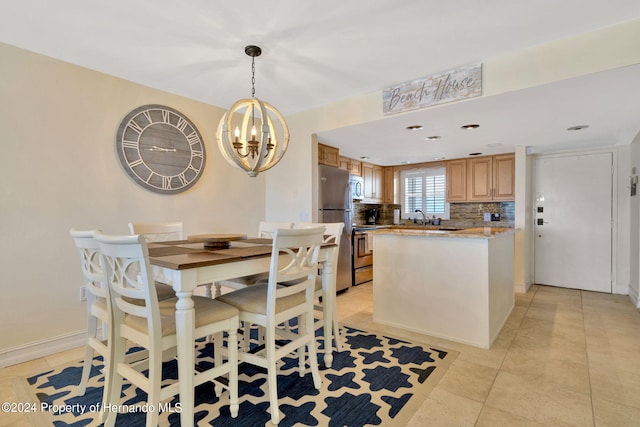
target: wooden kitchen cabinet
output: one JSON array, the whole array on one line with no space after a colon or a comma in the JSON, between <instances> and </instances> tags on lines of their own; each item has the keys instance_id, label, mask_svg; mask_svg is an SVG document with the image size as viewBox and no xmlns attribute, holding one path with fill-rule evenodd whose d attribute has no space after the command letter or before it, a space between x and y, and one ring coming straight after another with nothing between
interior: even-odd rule
<instances>
[{"instance_id":1,"label":"wooden kitchen cabinet","mask_svg":"<svg viewBox=\"0 0 640 427\"><path fill-rule=\"evenodd\" d=\"M493 200L506 201L510 201L515 200L515 155L511 154L493 156L493 188L494 186Z\"/></svg>"},{"instance_id":2,"label":"wooden kitchen cabinet","mask_svg":"<svg viewBox=\"0 0 640 427\"><path fill-rule=\"evenodd\" d=\"M342 156L339 156L339 168L349 171L350 174L353 175L361 176L361 167L362 161L356 160Z\"/></svg>"},{"instance_id":3,"label":"wooden kitchen cabinet","mask_svg":"<svg viewBox=\"0 0 640 427\"><path fill-rule=\"evenodd\" d=\"M362 175L364 183L364 202L382 202L383 196L383 188L382 190L384 176L383 169L381 166L371 164L363 162L362 165Z\"/></svg>"},{"instance_id":4,"label":"wooden kitchen cabinet","mask_svg":"<svg viewBox=\"0 0 640 427\"><path fill-rule=\"evenodd\" d=\"M467 201L510 201L515 199L515 154L503 154L505 155L490 156L467 159L467 168L466 172L467 176Z\"/></svg>"},{"instance_id":5,"label":"wooden kitchen cabinet","mask_svg":"<svg viewBox=\"0 0 640 427\"><path fill-rule=\"evenodd\" d=\"M466 175L467 163L467 159L459 159L447 161L446 168L446 184L447 188L446 199L447 202L463 202L467 200L467 179Z\"/></svg>"},{"instance_id":6,"label":"wooden kitchen cabinet","mask_svg":"<svg viewBox=\"0 0 640 427\"><path fill-rule=\"evenodd\" d=\"M384 177L383 188L384 195L383 199L383 203L395 203L395 192L394 171L394 167L384 167L383 170Z\"/></svg>"},{"instance_id":7,"label":"wooden kitchen cabinet","mask_svg":"<svg viewBox=\"0 0 640 427\"><path fill-rule=\"evenodd\" d=\"M339 149L334 147L333 147L318 143L318 163L331 166L339 167Z\"/></svg>"}]
</instances>

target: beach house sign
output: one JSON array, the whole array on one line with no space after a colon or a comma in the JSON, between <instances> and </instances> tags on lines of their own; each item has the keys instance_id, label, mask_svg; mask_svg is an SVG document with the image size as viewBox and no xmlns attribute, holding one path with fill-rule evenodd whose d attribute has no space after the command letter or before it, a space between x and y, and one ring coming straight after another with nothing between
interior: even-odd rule
<instances>
[{"instance_id":1,"label":"beach house sign","mask_svg":"<svg viewBox=\"0 0 640 427\"><path fill-rule=\"evenodd\" d=\"M394 114L426 107L479 96L482 94L482 64L472 64L412 81L402 83L385 88L383 92L383 111L384 115Z\"/></svg>"}]
</instances>

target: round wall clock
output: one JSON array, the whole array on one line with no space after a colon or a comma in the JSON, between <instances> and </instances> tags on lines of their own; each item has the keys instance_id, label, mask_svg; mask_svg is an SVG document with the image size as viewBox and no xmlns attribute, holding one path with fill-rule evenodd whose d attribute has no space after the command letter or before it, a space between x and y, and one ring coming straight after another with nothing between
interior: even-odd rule
<instances>
[{"instance_id":1,"label":"round wall clock","mask_svg":"<svg viewBox=\"0 0 640 427\"><path fill-rule=\"evenodd\" d=\"M204 169L206 155L202 138L196 127L185 115L170 107L159 105L144 105L130 112L120 123L116 137L116 147L119 159L125 171L137 183L147 189L158 193L169 194L182 192L194 185L200 177Z\"/></svg>"}]
</instances>

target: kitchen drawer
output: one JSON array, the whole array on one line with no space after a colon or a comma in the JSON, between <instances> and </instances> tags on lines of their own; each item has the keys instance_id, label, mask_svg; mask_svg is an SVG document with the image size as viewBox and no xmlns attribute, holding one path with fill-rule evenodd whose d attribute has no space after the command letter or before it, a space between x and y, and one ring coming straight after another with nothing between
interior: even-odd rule
<instances>
[{"instance_id":1,"label":"kitchen drawer","mask_svg":"<svg viewBox=\"0 0 640 427\"><path fill-rule=\"evenodd\" d=\"M373 280L373 266L369 266L354 270L354 285L358 285Z\"/></svg>"}]
</instances>

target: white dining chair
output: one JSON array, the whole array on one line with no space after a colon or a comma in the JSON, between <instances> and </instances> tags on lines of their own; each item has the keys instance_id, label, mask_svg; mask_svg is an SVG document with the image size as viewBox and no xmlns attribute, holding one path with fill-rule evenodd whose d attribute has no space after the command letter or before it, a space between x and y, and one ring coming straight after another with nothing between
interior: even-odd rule
<instances>
[{"instance_id":1,"label":"white dining chair","mask_svg":"<svg viewBox=\"0 0 640 427\"><path fill-rule=\"evenodd\" d=\"M317 261L325 227L302 229L279 229L274 232L268 283L249 286L220 296L219 300L239 308L241 321L263 327L265 331L264 348L247 350L243 348L238 354L239 360L267 369L268 394L270 405L271 421L275 424L279 424L280 414L278 403L276 361L297 350L299 363L299 375L304 377L305 367L305 346L308 354L306 360L310 367L315 389L320 389L321 383L317 361L313 313L315 282L318 270ZM297 329L285 330L277 326L295 318L298 323ZM283 282L296 283L289 286L279 286ZM282 343L277 337L285 338L288 342Z\"/></svg>"},{"instance_id":2,"label":"white dining chair","mask_svg":"<svg viewBox=\"0 0 640 427\"><path fill-rule=\"evenodd\" d=\"M233 289L240 289L255 284L261 280L267 281L268 277L268 272L263 274L257 274L234 278L216 282L215 296L218 297L221 295L221 288L222 286ZM274 222L263 221L259 222L258 235L259 238L271 239L276 230L281 229L290 229L294 226L294 222Z\"/></svg>"},{"instance_id":3,"label":"white dining chair","mask_svg":"<svg viewBox=\"0 0 640 427\"><path fill-rule=\"evenodd\" d=\"M172 241L177 240L183 240L184 236L183 227L183 223L178 221L168 222L144 223L132 222L128 223L129 232L133 235L143 235L147 243ZM158 297L161 300L168 298L175 297L175 294L170 285L159 282L156 282ZM205 293L207 297L211 297L211 284L208 284Z\"/></svg>"},{"instance_id":4,"label":"white dining chair","mask_svg":"<svg viewBox=\"0 0 640 427\"><path fill-rule=\"evenodd\" d=\"M108 284L112 311L113 325L111 334L112 340L110 351L112 367L109 373L111 386L105 402L110 406L119 406L122 386L125 378L134 385L147 393L147 405L157 409L161 401L179 393L179 379L167 385L162 384L162 353L177 346L175 315L176 298L158 302L151 275L146 241L142 235L112 236L97 232L93 235L99 244L104 267L103 280ZM235 418L238 413L238 384L237 331L239 324L238 309L215 299L194 296L194 335L195 339L214 335L214 367L201 372L194 369L194 386L213 381L217 392L223 388L229 390L230 414ZM142 347L148 351L148 359L141 363L128 363L125 357L128 344ZM146 427L156 426L158 422L158 410L146 413ZM222 363L222 343L223 331L227 336L228 344L227 361ZM115 425L117 415L116 411L108 411L105 423L107 427ZM223 381L219 380L222 375L228 377Z\"/></svg>"},{"instance_id":5,"label":"white dining chair","mask_svg":"<svg viewBox=\"0 0 640 427\"><path fill-rule=\"evenodd\" d=\"M337 276L337 267L341 238L344 228L344 223L314 223L302 222L294 224L294 228L305 228L323 226L326 228L324 236L323 243L336 243L329 255L331 264L333 268L330 272L330 279L326 292L324 287L321 274L316 278L315 295L316 299L315 310L323 311L323 319L316 321L316 328L331 326L336 350L342 352L342 344L337 312L336 284ZM333 343L325 343L325 351L330 351L333 347ZM331 313L328 313L329 303L333 309ZM325 264L320 264L321 272ZM329 326L327 322L332 322Z\"/></svg>"},{"instance_id":6,"label":"white dining chair","mask_svg":"<svg viewBox=\"0 0 640 427\"><path fill-rule=\"evenodd\" d=\"M104 365L103 372L105 379L108 378L109 358L108 340L104 338L107 334L106 329L110 328L111 320L107 302L108 293L103 281L103 271L101 263L99 243L93 237L96 230L78 230L72 228L69 232L79 253L82 274L86 291L87 315L87 338L81 378L77 391L79 396L84 396L92 366L93 359L96 352L103 357ZM108 391L109 382L105 380L103 399Z\"/></svg>"},{"instance_id":7,"label":"white dining chair","mask_svg":"<svg viewBox=\"0 0 640 427\"><path fill-rule=\"evenodd\" d=\"M141 223L132 222L128 223L129 232L132 234L143 234L148 242L157 242L177 240L181 240L184 238L183 231L183 223L177 221L175 222Z\"/></svg>"}]
</instances>

